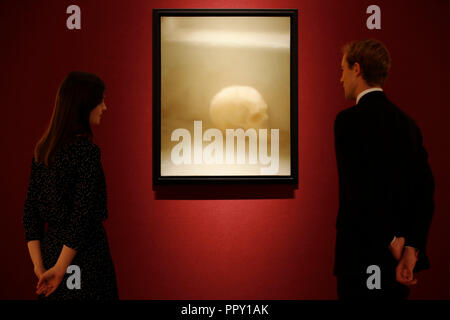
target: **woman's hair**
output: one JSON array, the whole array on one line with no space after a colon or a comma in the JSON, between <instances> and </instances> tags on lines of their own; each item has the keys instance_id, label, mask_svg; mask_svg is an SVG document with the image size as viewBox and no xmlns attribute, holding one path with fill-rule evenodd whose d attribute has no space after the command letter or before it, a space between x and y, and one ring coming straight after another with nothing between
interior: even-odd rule
<instances>
[{"instance_id":1,"label":"woman's hair","mask_svg":"<svg viewBox=\"0 0 450 320\"><path fill-rule=\"evenodd\" d=\"M37 163L41 162L48 166L53 162L56 151L66 143L70 141L77 135L82 135L88 137L92 142L93 136L90 124L90 112L103 101L105 86L104 82L96 75L89 73L77 71L73 71L63 80L57 92L53 112L48 126L43 135L37 143L34 152L34 158Z\"/></svg>"}]
</instances>

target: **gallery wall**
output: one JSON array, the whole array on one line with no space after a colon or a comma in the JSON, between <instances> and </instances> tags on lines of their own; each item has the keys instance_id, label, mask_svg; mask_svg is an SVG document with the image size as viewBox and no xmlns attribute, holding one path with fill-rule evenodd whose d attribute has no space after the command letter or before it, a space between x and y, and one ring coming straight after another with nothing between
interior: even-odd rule
<instances>
[{"instance_id":1,"label":"gallery wall","mask_svg":"<svg viewBox=\"0 0 450 320\"><path fill-rule=\"evenodd\" d=\"M334 148L333 125L336 114L354 103L344 100L340 76L341 46L352 39L375 38L384 42L392 55L392 68L384 90L388 97L413 118L421 128L436 184L436 208L429 236L428 249L432 269L418 274L419 282L412 290L411 299L449 299L450 233L450 202L448 196L450 190L449 33L449 1L412 1L309 0L301 1L248 0L124 1L21 1L5 0L0 2L0 85L3 120L0 133L1 151L0 209L1 215L0 250L0 299L34 299L35 278L26 245L21 221L34 145L47 125L52 111L57 86L70 70L83 70L99 74L107 84L106 99L107 110L100 126L93 128L96 144L100 147L107 185L109 217L105 224L117 274L120 299L337 299L333 267L338 184ZM152 184L152 12L153 8L298 8L299 14L299 184L296 188L273 185L209 186L155 188ZM369 30L366 26L366 7L376 3L381 9L381 30ZM81 9L81 30L68 30L66 7L76 3Z\"/></svg>"}]
</instances>

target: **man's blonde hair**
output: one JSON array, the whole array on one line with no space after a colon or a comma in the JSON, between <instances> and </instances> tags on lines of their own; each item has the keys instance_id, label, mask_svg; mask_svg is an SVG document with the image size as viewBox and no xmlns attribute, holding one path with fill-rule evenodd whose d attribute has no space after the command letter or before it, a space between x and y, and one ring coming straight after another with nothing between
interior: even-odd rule
<instances>
[{"instance_id":1,"label":"man's blonde hair","mask_svg":"<svg viewBox=\"0 0 450 320\"><path fill-rule=\"evenodd\" d=\"M356 62L360 65L363 79L366 81L369 86L384 85L386 78L387 78L391 63L390 55L387 49L380 41L372 39L357 41L353 41L344 45L342 50L344 55L346 55L346 60L350 69Z\"/></svg>"}]
</instances>

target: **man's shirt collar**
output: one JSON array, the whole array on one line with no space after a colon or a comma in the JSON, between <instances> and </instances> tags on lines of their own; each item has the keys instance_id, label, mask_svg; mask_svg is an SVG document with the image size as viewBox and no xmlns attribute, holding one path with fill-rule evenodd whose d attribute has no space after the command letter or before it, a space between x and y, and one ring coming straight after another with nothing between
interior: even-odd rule
<instances>
[{"instance_id":1,"label":"man's shirt collar","mask_svg":"<svg viewBox=\"0 0 450 320\"><path fill-rule=\"evenodd\" d=\"M358 104L358 103L361 98L361 97L370 92L377 91L383 91L383 89L378 87L373 87L375 88L370 88L363 91L359 94L356 100L356 104Z\"/></svg>"}]
</instances>

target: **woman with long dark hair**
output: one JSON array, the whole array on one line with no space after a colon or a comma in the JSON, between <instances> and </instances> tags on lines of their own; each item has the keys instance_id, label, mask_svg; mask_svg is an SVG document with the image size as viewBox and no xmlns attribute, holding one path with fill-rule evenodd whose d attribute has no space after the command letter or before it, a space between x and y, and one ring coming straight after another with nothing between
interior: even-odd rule
<instances>
[{"instance_id":1,"label":"woman with long dark hair","mask_svg":"<svg viewBox=\"0 0 450 320\"><path fill-rule=\"evenodd\" d=\"M105 85L99 77L89 73L74 71L65 78L58 89L53 113L47 129L36 145L31 165L31 175L24 207L23 222L27 244L38 282L36 292L40 298L55 299L96 300L109 300L118 298L115 272L106 234L102 223L108 216L105 178L102 166L100 149L93 141L92 124L100 124L101 116L106 108L104 101Z\"/></svg>"}]
</instances>

